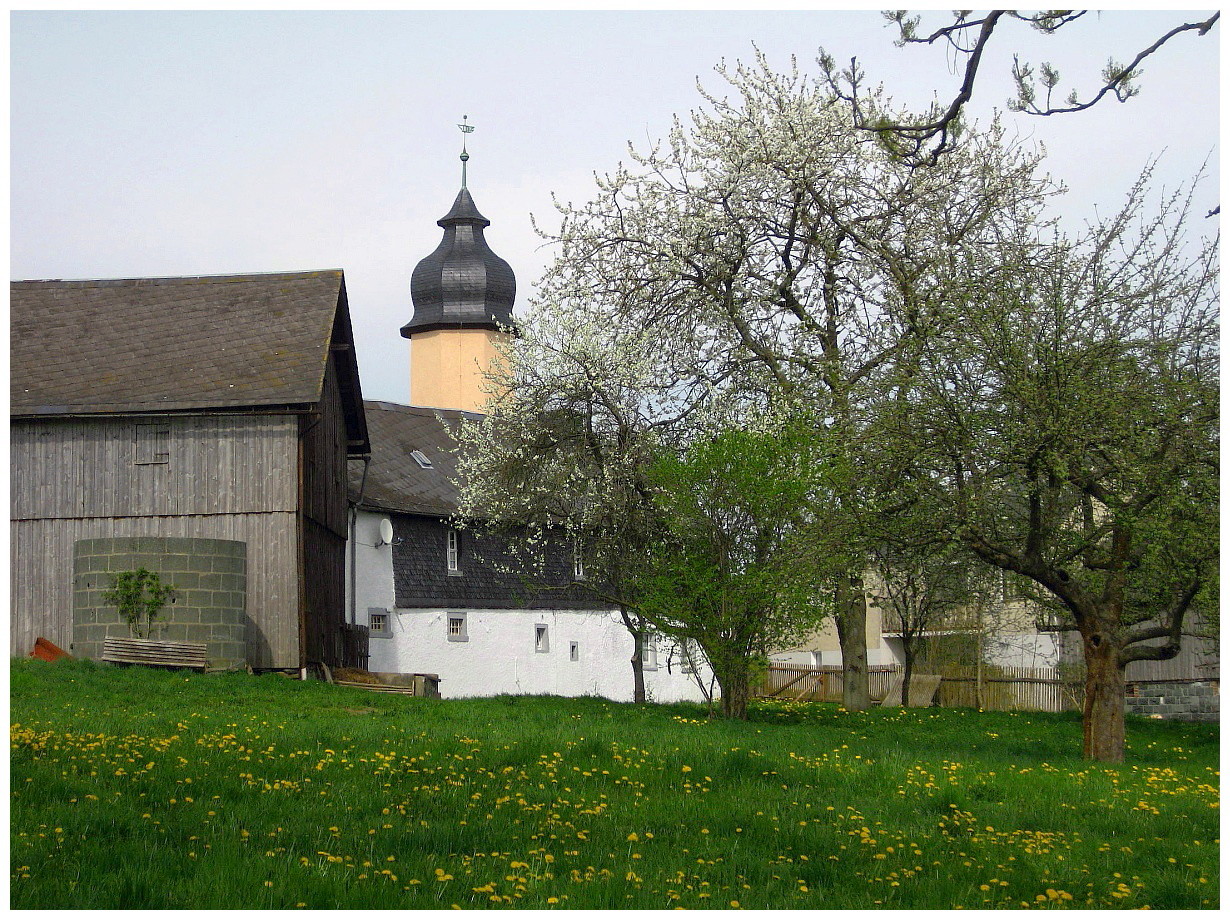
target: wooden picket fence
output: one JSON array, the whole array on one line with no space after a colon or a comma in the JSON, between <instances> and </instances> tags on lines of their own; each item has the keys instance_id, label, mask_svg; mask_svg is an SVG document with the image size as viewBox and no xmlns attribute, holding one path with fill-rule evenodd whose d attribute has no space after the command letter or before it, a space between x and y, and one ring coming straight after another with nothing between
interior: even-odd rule
<instances>
[{"instance_id":1,"label":"wooden picket fence","mask_svg":"<svg viewBox=\"0 0 1230 920\"><path fill-rule=\"evenodd\" d=\"M982 694L981 708L996 710L1022 710L1056 712L1082 709L1083 688L1061 678L1057 668L987 668L981 678ZM843 682L841 666L810 667L772 663L756 695L767 698L839 702L842 696ZM979 678L974 667L957 667L944 667L936 701L941 707L979 707ZM900 667L871 667L867 672L871 700L878 702L885 698L894 679L902 673Z\"/></svg>"}]
</instances>

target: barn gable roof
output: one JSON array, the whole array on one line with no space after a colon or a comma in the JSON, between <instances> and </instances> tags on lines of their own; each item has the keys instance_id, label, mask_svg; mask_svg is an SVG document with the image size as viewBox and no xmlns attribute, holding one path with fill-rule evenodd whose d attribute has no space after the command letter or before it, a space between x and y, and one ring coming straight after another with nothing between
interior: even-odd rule
<instances>
[{"instance_id":1,"label":"barn gable roof","mask_svg":"<svg viewBox=\"0 0 1230 920\"><path fill-rule=\"evenodd\" d=\"M319 401L331 347L336 353L351 455L367 453L368 443L343 274L339 269L313 272L103 280L11 282L10 292L10 409L12 417L230 410L311 405Z\"/></svg>"},{"instance_id":2,"label":"barn gable roof","mask_svg":"<svg viewBox=\"0 0 1230 920\"><path fill-rule=\"evenodd\" d=\"M350 499L357 503L362 488L362 507L369 510L447 517L456 511L458 502L456 441L455 432L464 418L479 418L474 414L461 411L416 407L377 401L365 401L364 406L371 433L372 449L371 461L364 482L362 468L353 464L350 471ZM430 466L425 468L413 454L418 450Z\"/></svg>"}]
</instances>

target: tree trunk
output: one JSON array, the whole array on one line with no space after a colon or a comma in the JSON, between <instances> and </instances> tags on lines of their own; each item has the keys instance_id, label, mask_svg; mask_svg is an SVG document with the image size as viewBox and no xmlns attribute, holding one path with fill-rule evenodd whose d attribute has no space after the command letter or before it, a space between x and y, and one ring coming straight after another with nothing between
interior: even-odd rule
<instances>
[{"instance_id":1,"label":"tree trunk","mask_svg":"<svg viewBox=\"0 0 1230 920\"><path fill-rule=\"evenodd\" d=\"M1125 746L1125 674L1118 660L1119 644L1112 641L1108 631L1093 629L1082 636L1086 669L1085 696L1083 715L1083 756L1087 759L1111 763L1123 763Z\"/></svg>"},{"instance_id":2,"label":"tree trunk","mask_svg":"<svg viewBox=\"0 0 1230 920\"><path fill-rule=\"evenodd\" d=\"M909 707L909 690L914 668L914 661L915 655L912 648L913 640L906 640L903 636L903 666L901 692L901 704L903 708Z\"/></svg>"},{"instance_id":3,"label":"tree trunk","mask_svg":"<svg viewBox=\"0 0 1230 920\"><path fill-rule=\"evenodd\" d=\"M620 613L625 626L633 637L634 643L633 655L630 660L633 672L634 690L633 703L646 703L646 696L643 663L643 652L645 636L645 631L643 623L633 617L626 608L620 607Z\"/></svg>"},{"instance_id":4,"label":"tree trunk","mask_svg":"<svg viewBox=\"0 0 1230 920\"><path fill-rule=\"evenodd\" d=\"M870 708L869 683L867 671L866 627L867 621L866 600L864 595L861 576L848 579L839 579L836 598L836 623L842 656L843 676L843 688L842 703L846 710L859 711Z\"/></svg>"},{"instance_id":5,"label":"tree trunk","mask_svg":"<svg viewBox=\"0 0 1230 920\"><path fill-rule=\"evenodd\" d=\"M749 675L745 669L736 674L724 675L721 681L721 688L723 715L727 718L746 720L749 695Z\"/></svg>"},{"instance_id":6,"label":"tree trunk","mask_svg":"<svg viewBox=\"0 0 1230 920\"><path fill-rule=\"evenodd\" d=\"M630 659L633 671L634 689L633 703L645 703L646 697L642 651L643 631L634 635L635 646L633 655Z\"/></svg>"}]
</instances>

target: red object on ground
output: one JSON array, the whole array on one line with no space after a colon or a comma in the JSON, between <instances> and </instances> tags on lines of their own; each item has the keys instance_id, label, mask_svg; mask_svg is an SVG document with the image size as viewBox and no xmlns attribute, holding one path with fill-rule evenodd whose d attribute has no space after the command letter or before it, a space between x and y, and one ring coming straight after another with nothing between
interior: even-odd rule
<instances>
[{"instance_id":1,"label":"red object on ground","mask_svg":"<svg viewBox=\"0 0 1230 920\"><path fill-rule=\"evenodd\" d=\"M65 658L71 659L73 656L44 638L38 637L36 641L31 657L50 662Z\"/></svg>"}]
</instances>

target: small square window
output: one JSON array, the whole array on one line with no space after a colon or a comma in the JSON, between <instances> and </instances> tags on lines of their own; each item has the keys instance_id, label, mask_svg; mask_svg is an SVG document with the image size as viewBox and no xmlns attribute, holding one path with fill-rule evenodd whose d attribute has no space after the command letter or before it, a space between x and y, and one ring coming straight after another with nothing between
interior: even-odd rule
<instances>
[{"instance_id":1,"label":"small square window","mask_svg":"<svg viewBox=\"0 0 1230 920\"><path fill-rule=\"evenodd\" d=\"M463 613L449 613L447 620L447 639L451 642L464 642L468 641L467 623L467 614Z\"/></svg>"},{"instance_id":2,"label":"small square window","mask_svg":"<svg viewBox=\"0 0 1230 920\"><path fill-rule=\"evenodd\" d=\"M571 661L579 661L579 642L573 641L570 644L570 652L569 656Z\"/></svg>"},{"instance_id":3,"label":"small square window","mask_svg":"<svg viewBox=\"0 0 1230 920\"><path fill-rule=\"evenodd\" d=\"M388 616L387 612L369 613L369 635L385 637L389 635L389 629Z\"/></svg>"},{"instance_id":4,"label":"small square window","mask_svg":"<svg viewBox=\"0 0 1230 920\"><path fill-rule=\"evenodd\" d=\"M538 653L545 653L549 652L549 644L548 627L544 624L537 624L535 627L535 651Z\"/></svg>"}]
</instances>

